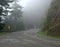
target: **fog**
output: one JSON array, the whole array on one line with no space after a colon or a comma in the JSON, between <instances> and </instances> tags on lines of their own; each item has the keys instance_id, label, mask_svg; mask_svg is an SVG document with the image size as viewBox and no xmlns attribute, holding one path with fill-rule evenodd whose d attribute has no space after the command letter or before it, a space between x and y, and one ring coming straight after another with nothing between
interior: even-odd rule
<instances>
[{"instance_id":1,"label":"fog","mask_svg":"<svg viewBox=\"0 0 60 47\"><path fill-rule=\"evenodd\" d=\"M39 23L40 25L40 22L44 21L45 18L48 10L52 1L53 0L29 0L29 2L27 2L27 5L26 3L23 9L23 18L26 23Z\"/></svg>"},{"instance_id":2,"label":"fog","mask_svg":"<svg viewBox=\"0 0 60 47\"><path fill-rule=\"evenodd\" d=\"M19 2L18 1L15 1L9 5L10 5L9 8L7 8L4 6L5 9L4 9L4 11L8 10L9 12L7 12L7 13L3 12L5 16L6 15L6 19L4 20L6 22L4 23L6 26L9 25L12 29L11 29L12 31L16 31L16 30L24 30L24 29L30 29L30 28L34 28L34 27L42 27L41 24L43 25L43 23L44 23L45 19L46 19L47 13L49 8L50 8L50 4L51 4L52 0L19 0ZM2 9L1 10L4 8L1 6ZM1 26L2 29L1 30L3 29L2 26ZM1 23L3 20L1 20ZM23 8L22 8L23 7ZM10 8L10 9L9 8ZM2 16L2 15L1 16ZM4 16L3 17L4 17ZM2 18L1 18L2 19ZM13 29L14 28L14 29Z\"/></svg>"}]
</instances>

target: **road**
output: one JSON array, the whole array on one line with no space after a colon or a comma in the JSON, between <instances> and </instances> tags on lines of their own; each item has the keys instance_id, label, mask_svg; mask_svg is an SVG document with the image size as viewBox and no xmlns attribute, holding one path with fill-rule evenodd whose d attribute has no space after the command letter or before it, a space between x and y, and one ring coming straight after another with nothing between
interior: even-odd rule
<instances>
[{"instance_id":1,"label":"road","mask_svg":"<svg viewBox=\"0 0 60 47\"><path fill-rule=\"evenodd\" d=\"M25 31L20 31L7 34L3 35L0 36L0 47L60 47L60 40L58 39L53 38L40 35L39 36L36 32L39 30L37 29L33 29Z\"/></svg>"}]
</instances>

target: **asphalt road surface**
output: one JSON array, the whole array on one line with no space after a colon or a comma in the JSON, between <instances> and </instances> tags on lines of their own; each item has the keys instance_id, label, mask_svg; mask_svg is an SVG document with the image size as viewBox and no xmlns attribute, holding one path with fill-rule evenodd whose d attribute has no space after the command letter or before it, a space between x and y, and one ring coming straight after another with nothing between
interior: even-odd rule
<instances>
[{"instance_id":1,"label":"asphalt road surface","mask_svg":"<svg viewBox=\"0 0 60 47\"><path fill-rule=\"evenodd\" d=\"M60 40L58 39L53 38L40 35L39 36L36 32L39 30L37 29L30 29L32 30L22 31L14 32L9 34L3 35L0 36L0 47L60 47Z\"/></svg>"}]
</instances>

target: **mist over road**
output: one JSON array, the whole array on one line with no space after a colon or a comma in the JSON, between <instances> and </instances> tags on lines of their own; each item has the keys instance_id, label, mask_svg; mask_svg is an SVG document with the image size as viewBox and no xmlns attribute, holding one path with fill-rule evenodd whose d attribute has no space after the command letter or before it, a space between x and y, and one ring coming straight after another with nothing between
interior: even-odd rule
<instances>
[{"instance_id":1,"label":"mist over road","mask_svg":"<svg viewBox=\"0 0 60 47\"><path fill-rule=\"evenodd\" d=\"M25 24L30 24L39 25L39 24L44 22L45 21L47 12L50 7L52 0L28 0L28 2L27 2L25 7L24 5L23 12L23 19Z\"/></svg>"}]
</instances>

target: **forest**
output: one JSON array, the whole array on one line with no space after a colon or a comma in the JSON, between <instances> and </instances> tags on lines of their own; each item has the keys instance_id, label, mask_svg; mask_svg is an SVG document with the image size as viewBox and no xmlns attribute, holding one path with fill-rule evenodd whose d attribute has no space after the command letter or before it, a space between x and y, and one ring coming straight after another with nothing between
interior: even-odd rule
<instances>
[{"instance_id":1,"label":"forest","mask_svg":"<svg viewBox=\"0 0 60 47\"><path fill-rule=\"evenodd\" d=\"M23 7L20 4L18 4L19 1L18 0L4 0L2 1L2 0L0 1L0 32L22 31L21 30L26 30L26 29L34 28L35 27L35 28L41 28L43 30L43 32L46 32L47 35L51 35L51 36L60 36L60 0L54 0L52 2L49 9L48 10L47 14L46 14L46 18L45 21L43 19L41 23L38 22L39 20L38 21L36 20L36 22L33 22L34 20L28 21L28 20L25 21L23 20L23 14L24 12L22 11ZM28 21L27 23L26 21ZM40 21L41 21L41 20ZM44 22L43 22L44 21ZM25 23L24 22L25 22ZM41 25L40 25L41 24Z\"/></svg>"},{"instance_id":2,"label":"forest","mask_svg":"<svg viewBox=\"0 0 60 47\"><path fill-rule=\"evenodd\" d=\"M23 11L22 10L22 6L20 6L17 2L19 1L15 0L2 0L4 1L0 0L0 32L9 32L13 31L24 30L25 26L24 28L24 24L22 18Z\"/></svg>"},{"instance_id":3,"label":"forest","mask_svg":"<svg viewBox=\"0 0 60 47\"><path fill-rule=\"evenodd\" d=\"M60 0L0 0L0 47L60 47Z\"/></svg>"},{"instance_id":4,"label":"forest","mask_svg":"<svg viewBox=\"0 0 60 47\"><path fill-rule=\"evenodd\" d=\"M59 36L60 38L60 0L53 0L53 1L50 6L51 6L48 11L46 20L44 24L44 27L41 29L45 32L46 32L47 35L55 36Z\"/></svg>"}]
</instances>

